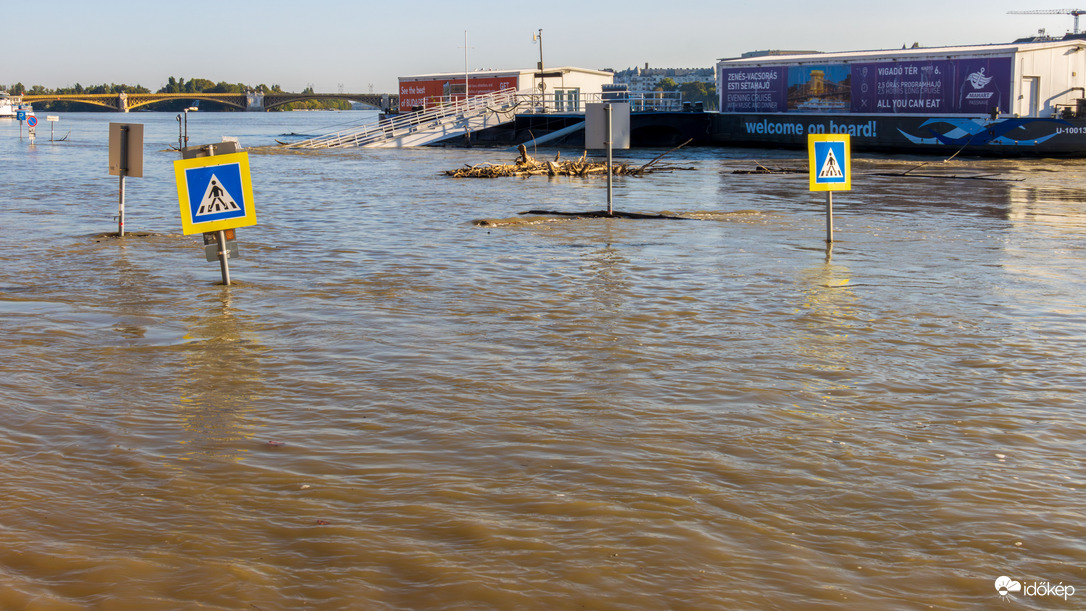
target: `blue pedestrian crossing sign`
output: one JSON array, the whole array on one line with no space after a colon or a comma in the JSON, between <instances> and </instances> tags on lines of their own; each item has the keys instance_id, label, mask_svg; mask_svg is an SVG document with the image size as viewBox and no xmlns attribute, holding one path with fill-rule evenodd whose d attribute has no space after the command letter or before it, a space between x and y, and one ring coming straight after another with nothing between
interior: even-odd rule
<instances>
[{"instance_id":1,"label":"blue pedestrian crossing sign","mask_svg":"<svg viewBox=\"0 0 1086 611\"><path fill-rule=\"evenodd\" d=\"M174 162L176 180L184 235L211 232L257 224L250 178L248 152L180 160Z\"/></svg>"},{"instance_id":2,"label":"blue pedestrian crossing sign","mask_svg":"<svg viewBox=\"0 0 1086 611\"><path fill-rule=\"evenodd\" d=\"M810 182L810 191L842 191L851 190L851 153L850 134L808 134L808 143Z\"/></svg>"}]
</instances>

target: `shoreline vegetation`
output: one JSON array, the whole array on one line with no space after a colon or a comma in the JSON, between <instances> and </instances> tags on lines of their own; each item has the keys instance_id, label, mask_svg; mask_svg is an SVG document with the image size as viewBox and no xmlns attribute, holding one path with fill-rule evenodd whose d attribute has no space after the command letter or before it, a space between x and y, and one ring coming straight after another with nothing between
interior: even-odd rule
<instances>
[{"instance_id":1,"label":"shoreline vegetation","mask_svg":"<svg viewBox=\"0 0 1086 611\"><path fill-rule=\"evenodd\" d=\"M278 93L283 91L277 83L270 86L263 84L254 86L241 83L214 82L207 79L197 78L187 80L170 76L165 86L153 92L142 85L104 84L85 87L78 83L69 87L50 89L37 85L27 88L21 82L8 85L0 85L0 90L16 95L113 94L130 93L243 93L251 91ZM90 104L66 101L35 102L36 110L56 112L116 112L112 109ZM351 104L345 100L310 100L288 104L268 110L273 111L308 110L351 110ZM170 112L178 112L191 105L191 101L169 100L147 106L147 110ZM239 109L204 99L199 105L201 111L214 111L233 112ZM301 93L313 93L312 87L308 87Z\"/></svg>"},{"instance_id":2,"label":"shoreline vegetation","mask_svg":"<svg viewBox=\"0 0 1086 611\"><path fill-rule=\"evenodd\" d=\"M154 93L246 93L250 91L269 93L284 92L278 84L271 85L261 84L255 86L242 83L213 82L207 79L195 78L187 80L171 76L163 87L153 92L142 85L112 84L95 85L86 87L78 83L73 86L51 89L36 84L28 88L20 82L8 85L0 84L0 90L16 95L40 95ZM715 85L698 82L678 84L671 78L663 78L656 84L655 91L682 92L684 100L704 103L707 109L715 110L717 106ZM345 100L310 100L291 103L273 108L268 111L315 110L351 110L351 103ZM91 104L66 101L35 101L35 108L42 111L61 112L115 112L111 109ZM171 100L160 102L144 107L149 110L167 112L179 112L191 105L191 101ZM199 105L201 111L213 111L234 112L240 109L204 99ZM313 87L307 87L300 93L313 93Z\"/></svg>"}]
</instances>

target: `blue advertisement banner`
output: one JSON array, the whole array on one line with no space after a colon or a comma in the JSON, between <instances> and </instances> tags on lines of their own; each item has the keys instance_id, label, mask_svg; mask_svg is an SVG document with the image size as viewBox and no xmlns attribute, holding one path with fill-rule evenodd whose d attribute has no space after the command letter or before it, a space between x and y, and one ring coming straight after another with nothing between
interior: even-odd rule
<instances>
[{"instance_id":1,"label":"blue advertisement banner","mask_svg":"<svg viewBox=\"0 0 1086 611\"><path fill-rule=\"evenodd\" d=\"M1012 60L1008 57L975 59L896 61L780 67L723 69L721 73L723 112L909 114L989 114L997 106L1005 111L1010 108Z\"/></svg>"},{"instance_id":2,"label":"blue advertisement banner","mask_svg":"<svg viewBox=\"0 0 1086 611\"><path fill-rule=\"evenodd\" d=\"M773 113L786 111L787 67L769 67L767 68L738 68L721 71L721 107L724 112L766 112Z\"/></svg>"},{"instance_id":3,"label":"blue advertisement banner","mask_svg":"<svg viewBox=\"0 0 1086 611\"><path fill-rule=\"evenodd\" d=\"M851 111L861 113L954 113L954 99L952 92L955 76L952 62L948 60L936 61L889 62L854 64L852 68L853 80L857 84L852 103Z\"/></svg>"},{"instance_id":4,"label":"blue advertisement banner","mask_svg":"<svg viewBox=\"0 0 1086 611\"><path fill-rule=\"evenodd\" d=\"M1004 57L996 58L960 60L956 62L956 75L958 112L973 114L988 114L995 106L1007 111L1010 107L1012 60Z\"/></svg>"}]
</instances>

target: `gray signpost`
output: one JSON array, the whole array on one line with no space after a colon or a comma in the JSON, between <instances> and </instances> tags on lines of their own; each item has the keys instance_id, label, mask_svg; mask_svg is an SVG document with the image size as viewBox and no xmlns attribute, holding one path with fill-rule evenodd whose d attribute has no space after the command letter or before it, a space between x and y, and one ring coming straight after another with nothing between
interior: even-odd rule
<instances>
[{"instance_id":1,"label":"gray signpost","mask_svg":"<svg viewBox=\"0 0 1086 611\"><path fill-rule=\"evenodd\" d=\"M118 219L118 237L124 237L125 199L125 176L142 177L143 161L143 124L133 124L109 123L109 174L119 176Z\"/></svg>"},{"instance_id":2,"label":"gray signpost","mask_svg":"<svg viewBox=\"0 0 1086 611\"><path fill-rule=\"evenodd\" d=\"M54 128L55 122L59 121L59 116L53 115L47 115L46 119L50 125L50 141L53 142L54 140Z\"/></svg>"},{"instance_id":3,"label":"gray signpost","mask_svg":"<svg viewBox=\"0 0 1086 611\"><path fill-rule=\"evenodd\" d=\"M241 257L236 240L235 227L256 225L251 186L249 181L248 154L243 152L236 138L224 138L224 142L204 145L181 147L182 159L174 163L177 178L182 217L183 234L188 235L202 233L207 261L219 261L224 286L231 285L228 259ZM203 220L198 217L210 215L203 204L209 199L207 210L218 212L220 206L227 208L228 217L215 220ZM214 168L215 175L200 171L205 168ZM179 141L184 143L187 138L182 134Z\"/></svg>"},{"instance_id":4,"label":"gray signpost","mask_svg":"<svg viewBox=\"0 0 1086 611\"><path fill-rule=\"evenodd\" d=\"M606 102L604 103L590 103L586 105L586 111L585 144L586 148L595 149L605 148L607 152L607 215L613 215L612 191L613 181L613 156L612 152L614 148L625 149L630 148L630 103L620 103Z\"/></svg>"}]
</instances>

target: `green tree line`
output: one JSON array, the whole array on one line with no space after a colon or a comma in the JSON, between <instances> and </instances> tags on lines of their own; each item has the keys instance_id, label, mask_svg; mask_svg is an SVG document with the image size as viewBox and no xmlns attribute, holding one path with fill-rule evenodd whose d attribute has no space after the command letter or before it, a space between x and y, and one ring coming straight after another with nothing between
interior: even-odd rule
<instances>
[{"instance_id":1,"label":"green tree line","mask_svg":"<svg viewBox=\"0 0 1086 611\"><path fill-rule=\"evenodd\" d=\"M187 80L171 76L165 85L153 93L237 93L242 94L252 91L268 93L279 93L283 91L278 84L253 86L241 83L214 82L208 79L196 78ZM105 94L136 93L152 93L150 89L139 85L115 84L104 84L85 87L77 82L74 86L50 89L37 85L27 88L20 82L8 86L0 85L0 90L16 95ZM58 112L113 112L108 108L76 102L53 101L34 103L37 110ZM328 109L350 110L351 106L347 100L311 100L289 104L270 109L278 111L301 109L321 110ZM152 110L178 112L191 105L192 101L175 100L161 102L143 107ZM223 111L236 111L241 109L210 101L201 101L200 110ZM312 87L307 87L302 93L313 93Z\"/></svg>"}]
</instances>

